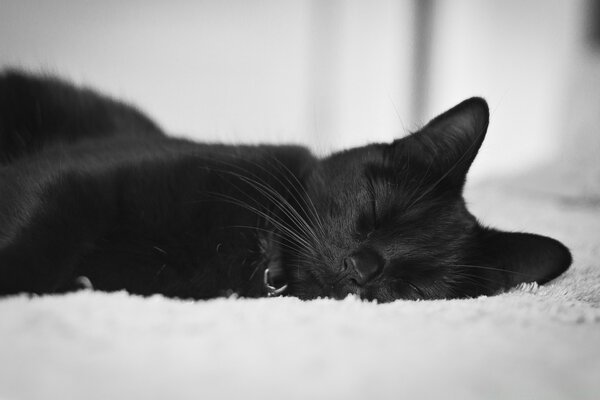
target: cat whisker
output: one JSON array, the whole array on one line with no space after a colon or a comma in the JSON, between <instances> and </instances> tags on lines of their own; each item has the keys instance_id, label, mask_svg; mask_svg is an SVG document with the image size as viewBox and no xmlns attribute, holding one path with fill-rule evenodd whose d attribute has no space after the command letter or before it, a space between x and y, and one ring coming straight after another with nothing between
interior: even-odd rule
<instances>
[{"instance_id":1,"label":"cat whisker","mask_svg":"<svg viewBox=\"0 0 600 400\"><path fill-rule=\"evenodd\" d=\"M274 239L273 240L275 243L287 249L291 252L304 258L309 259L315 262L319 262L320 261L315 255L308 253L304 247L298 248L295 242L291 242L289 241L288 237L281 234L277 232L267 229L258 227L239 225L233 225L229 227L236 228L244 228L256 230L275 235L284 240ZM291 243L285 243L289 242ZM294 244L294 246L291 245Z\"/></svg>"},{"instance_id":2,"label":"cat whisker","mask_svg":"<svg viewBox=\"0 0 600 400\"><path fill-rule=\"evenodd\" d=\"M494 284L499 283L495 280L476 275L466 274L462 272L456 272L453 280L456 286L459 287L466 283L470 285L473 285L479 288L486 290L490 288L489 284Z\"/></svg>"},{"instance_id":3,"label":"cat whisker","mask_svg":"<svg viewBox=\"0 0 600 400\"><path fill-rule=\"evenodd\" d=\"M454 271L454 275L458 277L462 277L469 278L473 281L485 281L489 283L496 283L499 281L498 280L488 277L480 275L466 273L465 271L457 270L459 271ZM485 285L481 282L478 282L482 285Z\"/></svg>"},{"instance_id":4,"label":"cat whisker","mask_svg":"<svg viewBox=\"0 0 600 400\"><path fill-rule=\"evenodd\" d=\"M294 230L281 221L269 215L253 206L238 199L221 193L214 193L212 194L224 201L237 205L246 209L262 217L271 223L279 229L286 232L289 235L298 241L298 244L303 246L308 249L312 249L312 246L302 237Z\"/></svg>"},{"instance_id":5,"label":"cat whisker","mask_svg":"<svg viewBox=\"0 0 600 400\"><path fill-rule=\"evenodd\" d=\"M475 265L463 264L453 264L450 266L455 267L459 267L477 269L495 271L501 272L509 274L519 275L525 277L533 277L533 275L516 271L506 270L508 269L496 268L492 267Z\"/></svg>"},{"instance_id":6,"label":"cat whisker","mask_svg":"<svg viewBox=\"0 0 600 400\"><path fill-rule=\"evenodd\" d=\"M308 194L296 176L286 166L273 155L267 154L270 158L278 163L278 171L282 169L295 179L297 185L293 184L290 179L283 175L289 185L294 188L296 194L304 203L308 208L307 198L312 206L312 213L309 213L300 203L298 204L301 210L308 216L312 215L320 231L321 235L324 235L324 231L322 222ZM278 196L285 201L290 208L304 221L297 212L281 194L270 186L264 179L248 170L242 168L238 165L233 163L228 163L222 160L212 160L231 167L235 168L246 174L252 175L255 179L252 179L244 175L239 174L238 177L252 180L255 183L259 184L264 187L267 187ZM293 195L288 186L281 181L278 177L269 170L260 164L252 160L246 160L244 161L260 169L276 180L289 194ZM304 195L298 190L297 186L303 189ZM233 172L225 170L221 172L231 173Z\"/></svg>"},{"instance_id":7,"label":"cat whisker","mask_svg":"<svg viewBox=\"0 0 600 400\"><path fill-rule=\"evenodd\" d=\"M308 208L310 209L315 220L322 235L324 235L324 228L322 220L320 216L315 207L314 203L304 187L299 180L295 174L290 171L288 167L275 157L271 155L271 159L277 163L287 174L293 178L297 185L293 184L290 179L284 176L286 180L295 190L298 195L303 201ZM304 193L300 193L298 187L302 189Z\"/></svg>"},{"instance_id":8,"label":"cat whisker","mask_svg":"<svg viewBox=\"0 0 600 400\"><path fill-rule=\"evenodd\" d=\"M266 197L273 202L273 204L279 208L282 213L288 217L295 223L299 225L298 227L304 231L315 239L317 238L312 229L308 224L286 199L277 192L275 192L269 188L262 187L262 184L256 183L258 186L254 188ZM255 182L245 181L249 184L254 184Z\"/></svg>"},{"instance_id":9,"label":"cat whisker","mask_svg":"<svg viewBox=\"0 0 600 400\"><path fill-rule=\"evenodd\" d=\"M312 237L315 242L319 242L315 233L310 226L290 203L278 192L267 184L262 183L247 177L247 176L230 171L223 170L225 171L216 170L216 171L226 173L236 177L251 186L260 193L272 201L275 206L282 212L303 231L308 235ZM230 182L238 191L256 202L256 199L251 197L244 191L232 183Z\"/></svg>"},{"instance_id":10,"label":"cat whisker","mask_svg":"<svg viewBox=\"0 0 600 400\"><path fill-rule=\"evenodd\" d=\"M300 217L289 212L289 209L292 209L292 211L296 212L289 203L283 202L278 197L274 196L270 193L263 189L259 187L251 180L242 178L248 178L236 173L232 171L213 169L210 169L216 172L228 174L236 177L240 179L250 185L256 190L263 193L266 196L283 212L290 218L293 222L298 223ZM258 201L240 188L236 185L231 182L228 183L246 197L253 201L257 203ZM230 199L234 199L241 202L242 200L230 196ZM219 193L212 193L217 195ZM275 193L278 195L280 193ZM228 195L222 194L224 196Z\"/></svg>"},{"instance_id":11,"label":"cat whisker","mask_svg":"<svg viewBox=\"0 0 600 400\"><path fill-rule=\"evenodd\" d=\"M307 248L308 249L312 248L310 244L302 237L295 231L278 220L273 218L269 215L245 203L241 202L234 202L232 203L244 208L261 216L267 220L271 223L277 228L287 233L291 237L297 240L298 242L297 244Z\"/></svg>"}]
</instances>

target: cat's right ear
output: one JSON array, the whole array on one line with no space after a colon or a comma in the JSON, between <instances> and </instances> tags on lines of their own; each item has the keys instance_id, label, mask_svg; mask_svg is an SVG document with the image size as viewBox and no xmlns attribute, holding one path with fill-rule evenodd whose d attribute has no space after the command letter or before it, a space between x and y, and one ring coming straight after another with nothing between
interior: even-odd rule
<instances>
[{"instance_id":1,"label":"cat's right ear","mask_svg":"<svg viewBox=\"0 0 600 400\"><path fill-rule=\"evenodd\" d=\"M489 109L486 101L482 98L474 97L464 101L435 118L419 131L392 143L396 153L395 157L406 160L416 160L427 169L434 179L445 179L451 186L462 188L468 171L485 137L489 120Z\"/></svg>"},{"instance_id":2,"label":"cat's right ear","mask_svg":"<svg viewBox=\"0 0 600 400\"><path fill-rule=\"evenodd\" d=\"M555 239L531 233L507 232L491 229L484 229L481 244L481 250L485 257L480 263L493 271L497 271L504 275L504 284L496 289L507 289L521 283L535 282L543 284L557 277L569 268L572 262L572 256L567 247Z\"/></svg>"}]
</instances>

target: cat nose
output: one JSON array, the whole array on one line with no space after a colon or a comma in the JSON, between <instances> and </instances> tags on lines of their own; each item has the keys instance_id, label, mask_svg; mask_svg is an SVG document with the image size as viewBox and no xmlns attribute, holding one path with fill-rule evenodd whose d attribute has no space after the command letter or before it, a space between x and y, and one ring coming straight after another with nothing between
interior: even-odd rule
<instances>
[{"instance_id":1,"label":"cat nose","mask_svg":"<svg viewBox=\"0 0 600 400\"><path fill-rule=\"evenodd\" d=\"M343 264L346 271L348 271L350 278L360 285L364 285L380 273L383 267L383 261L379 255L373 251L361 251L352 254L343 260Z\"/></svg>"}]
</instances>

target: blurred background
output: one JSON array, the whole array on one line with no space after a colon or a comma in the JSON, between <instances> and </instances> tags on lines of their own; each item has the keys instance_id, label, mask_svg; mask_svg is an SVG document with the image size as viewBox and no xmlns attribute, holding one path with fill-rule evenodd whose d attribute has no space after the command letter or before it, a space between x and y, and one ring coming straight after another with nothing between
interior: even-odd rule
<instances>
[{"instance_id":1,"label":"blurred background","mask_svg":"<svg viewBox=\"0 0 600 400\"><path fill-rule=\"evenodd\" d=\"M450 0L286 0L138 1L0 0L0 65L56 73L137 104L172 134L201 140L232 142L292 142L306 145L319 154L374 141L391 141L419 128L432 117L468 97L485 96L491 107L491 122L488 137L470 174L471 182L542 170L546 188L554 186L556 177L582 192L599 194L600 171L598 130L600 113L600 2L580 0Z\"/></svg>"}]
</instances>

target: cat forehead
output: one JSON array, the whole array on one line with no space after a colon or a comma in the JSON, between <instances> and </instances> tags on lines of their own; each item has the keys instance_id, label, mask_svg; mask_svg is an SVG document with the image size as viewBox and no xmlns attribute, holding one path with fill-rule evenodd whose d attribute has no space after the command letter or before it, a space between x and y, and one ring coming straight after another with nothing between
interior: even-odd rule
<instances>
[{"instance_id":1,"label":"cat forehead","mask_svg":"<svg viewBox=\"0 0 600 400\"><path fill-rule=\"evenodd\" d=\"M424 213L436 218L446 218L454 212L453 207L464 202L461 191L449 190L444 182L440 181L432 166L422 160L394 151L390 151L391 146L377 145L339 153L334 155L323 164L322 174L318 174L311 197L323 206L330 217L345 216L353 221L376 213L380 217L391 221L421 219Z\"/></svg>"},{"instance_id":2,"label":"cat forehead","mask_svg":"<svg viewBox=\"0 0 600 400\"><path fill-rule=\"evenodd\" d=\"M335 172L340 172L352 170L356 166L364 165L366 163L380 162L383 161L386 151L389 145L383 144L371 144L362 147L358 147L340 151L332 154L322 160L322 165L327 169L329 169Z\"/></svg>"},{"instance_id":3,"label":"cat forehead","mask_svg":"<svg viewBox=\"0 0 600 400\"><path fill-rule=\"evenodd\" d=\"M374 144L358 148L351 149L336 153L322 160L319 172L320 177L334 186L338 184L348 187L364 186L365 180L370 184L400 185L406 180L415 176L427 175L427 166L422 162L401 151L398 151L398 147L402 147L402 142L393 144Z\"/></svg>"}]
</instances>

